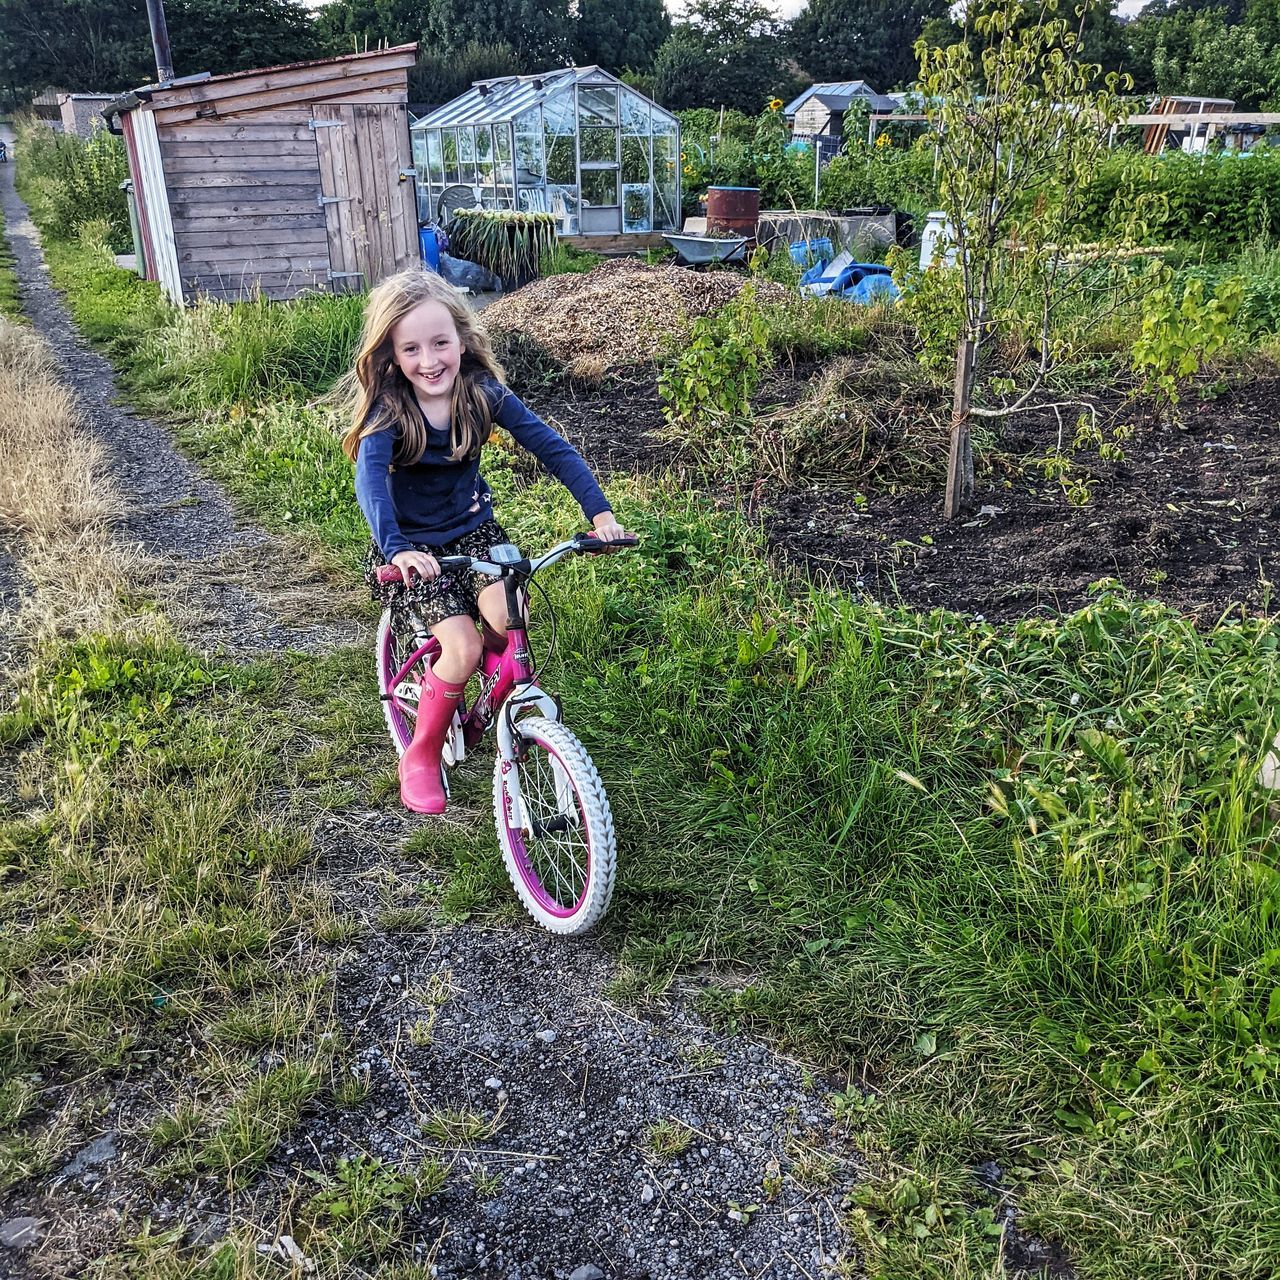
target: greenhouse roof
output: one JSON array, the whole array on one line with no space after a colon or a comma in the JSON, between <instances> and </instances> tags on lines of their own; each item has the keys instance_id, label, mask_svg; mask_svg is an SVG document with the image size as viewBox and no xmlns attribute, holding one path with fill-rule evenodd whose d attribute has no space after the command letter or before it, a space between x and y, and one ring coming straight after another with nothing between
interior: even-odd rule
<instances>
[{"instance_id":1,"label":"greenhouse roof","mask_svg":"<svg viewBox=\"0 0 1280 1280\"><path fill-rule=\"evenodd\" d=\"M505 77L475 82L467 92L431 112L413 124L412 131L472 124L488 124L512 120L523 112L578 84L628 87L599 66L560 68L531 76ZM656 104L650 103L655 110L670 118L675 118Z\"/></svg>"}]
</instances>

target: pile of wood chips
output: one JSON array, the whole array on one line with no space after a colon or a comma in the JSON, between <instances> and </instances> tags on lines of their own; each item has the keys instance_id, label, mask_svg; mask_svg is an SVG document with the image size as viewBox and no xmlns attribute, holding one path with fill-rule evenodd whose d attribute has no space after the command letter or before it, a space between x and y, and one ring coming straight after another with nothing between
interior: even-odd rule
<instances>
[{"instance_id":1,"label":"pile of wood chips","mask_svg":"<svg viewBox=\"0 0 1280 1280\"><path fill-rule=\"evenodd\" d=\"M599 374L607 370L649 362L657 358L664 339L684 334L691 319L714 311L738 295L747 278L730 271L697 272L676 266L651 266L632 258L608 260L587 273L557 275L533 282L484 310L484 327L495 332L519 332L539 345L573 374ZM766 302L787 299L789 291L772 281L757 282L757 295Z\"/></svg>"}]
</instances>

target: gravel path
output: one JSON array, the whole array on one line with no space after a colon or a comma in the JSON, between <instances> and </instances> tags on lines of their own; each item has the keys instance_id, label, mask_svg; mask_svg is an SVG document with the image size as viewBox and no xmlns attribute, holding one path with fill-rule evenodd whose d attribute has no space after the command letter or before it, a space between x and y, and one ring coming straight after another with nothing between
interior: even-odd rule
<instances>
[{"instance_id":1,"label":"gravel path","mask_svg":"<svg viewBox=\"0 0 1280 1280\"><path fill-rule=\"evenodd\" d=\"M286 649L321 650L357 640L361 631L352 623L283 620L272 610L269 595L251 584L271 580L271 566L289 562L292 576L297 557L280 540L239 519L224 492L179 451L168 430L121 405L111 365L80 336L47 272L37 232L13 186L15 163L0 165L0 186L6 234L15 257L23 310L36 330L48 341L64 382L74 391L85 429L107 446L110 477L130 507L120 531L123 540L137 543L172 567L175 579L186 588L187 630L199 627L202 647L247 653ZM316 574L310 583L317 590L316 613L334 613L322 598L323 586Z\"/></svg>"},{"instance_id":2,"label":"gravel path","mask_svg":"<svg viewBox=\"0 0 1280 1280\"><path fill-rule=\"evenodd\" d=\"M511 1280L791 1280L831 1275L845 1253L837 1206L857 1177L857 1158L836 1134L823 1089L802 1068L749 1038L718 1035L678 999L637 1013L604 998L617 965L594 941L560 942L533 927L432 926L389 934L379 926L387 885L420 881L422 867L397 851L419 821L394 810L316 815L317 874L342 907L369 925L337 972L336 1012L351 1040L354 1068L370 1085L368 1100L357 1110L309 1117L277 1152L266 1176L282 1187L304 1169L362 1151L417 1161L435 1153L421 1123L442 1110L471 1109L498 1123L492 1135L438 1154L453 1166L448 1183L410 1225L439 1277L483 1276ZM238 519L224 493L178 452L166 429L118 407L110 366L79 338L45 272L35 231L14 192L10 165L0 167L5 217L29 316L53 347L90 429L110 447L112 477L133 507L121 530L179 573L195 574L273 546L270 536ZM0 1204L0 1220L32 1215L46 1222L43 1244L22 1253L0 1246L0 1275L72 1275L114 1230L130 1172L145 1159L146 1090L120 1094L51 1179ZM291 626L270 613L270 601L239 582L217 586L210 635L231 647L265 651L350 640L351 625L320 616L308 627ZM214 1179L203 1179L180 1202L145 1205L156 1226L185 1224L191 1240L213 1241L246 1207L229 1202ZM683 1152L655 1155L649 1127L663 1121L688 1139ZM273 1241L275 1228L263 1221L263 1241Z\"/></svg>"}]
</instances>

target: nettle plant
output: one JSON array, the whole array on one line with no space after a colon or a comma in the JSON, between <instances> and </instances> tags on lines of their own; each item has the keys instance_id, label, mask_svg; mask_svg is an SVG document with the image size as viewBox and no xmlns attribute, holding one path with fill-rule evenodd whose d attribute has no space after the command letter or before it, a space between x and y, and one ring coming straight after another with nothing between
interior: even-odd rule
<instances>
[{"instance_id":1,"label":"nettle plant","mask_svg":"<svg viewBox=\"0 0 1280 1280\"><path fill-rule=\"evenodd\" d=\"M695 444L720 436L727 425L750 414L750 400L769 361L767 324L757 303L755 286L749 282L734 301L716 313L694 319L685 343L659 374L658 387L668 427Z\"/></svg>"},{"instance_id":2,"label":"nettle plant","mask_svg":"<svg viewBox=\"0 0 1280 1280\"><path fill-rule=\"evenodd\" d=\"M945 514L953 519L973 494L972 418L1010 415L1034 402L1054 366L1082 339L1082 327L1097 324L1150 288L1151 267L1143 258L1125 256L1147 231L1145 216L1153 211L1135 196L1107 239L1081 243L1082 199L1106 151L1109 131L1132 111L1120 96L1132 82L1078 58L1084 23L1096 0L1073 9L1071 20L1055 16L1058 1L982 0L967 11L965 39L942 49L917 41L921 92L938 141L940 208L947 214L956 253L954 275L960 313ZM974 394L983 362L998 335L1023 343L1029 355L1012 378L1005 377L989 388L1001 403L975 407Z\"/></svg>"}]
</instances>

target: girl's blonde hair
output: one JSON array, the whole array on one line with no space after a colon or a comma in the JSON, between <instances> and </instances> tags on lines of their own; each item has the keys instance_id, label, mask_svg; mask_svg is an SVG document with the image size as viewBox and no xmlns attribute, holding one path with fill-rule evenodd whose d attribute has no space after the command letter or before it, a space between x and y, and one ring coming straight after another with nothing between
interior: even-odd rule
<instances>
[{"instance_id":1,"label":"girl's blonde hair","mask_svg":"<svg viewBox=\"0 0 1280 1280\"><path fill-rule=\"evenodd\" d=\"M486 374L502 384L506 378L488 337L460 292L437 274L422 268L411 268L384 279L370 291L365 308L363 327L355 366L334 389L345 408L349 425L342 439L343 452L354 462L362 439L376 431L398 426L399 436L394 456L395 464L414 463L422 456L427 444L426 424L412 387L394 360L392 329L417 306L432 301L441 303L453 318L463 349L459 372L451 392L450 461L457 462L477 456L492 430L492 409L480 383Z\"/></svg>"}]
</instances>

